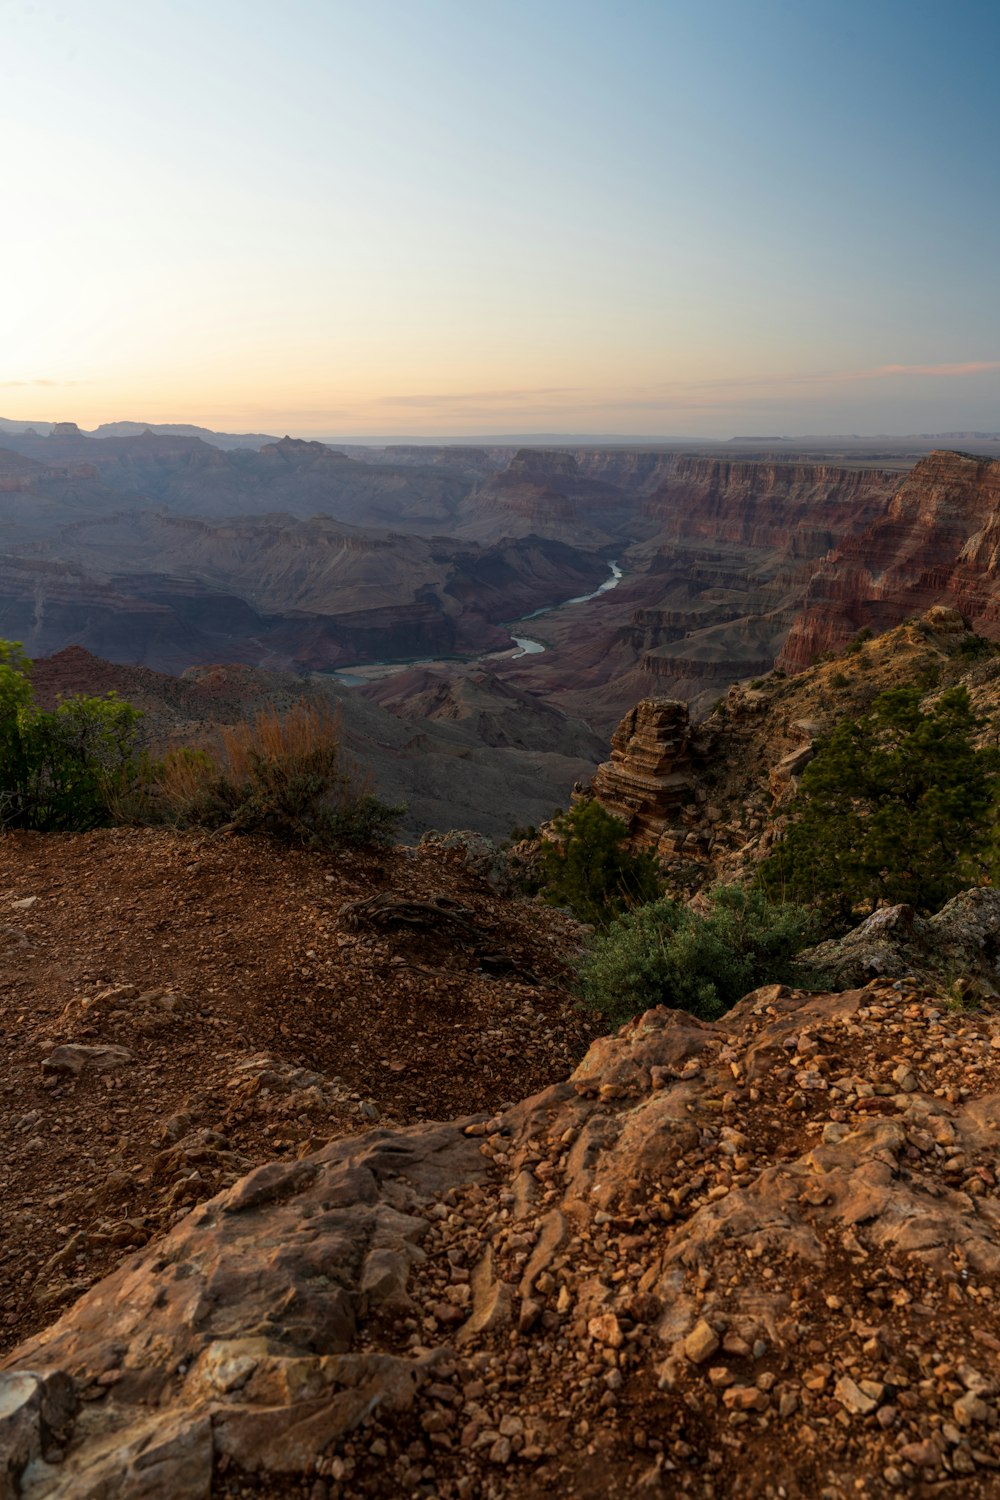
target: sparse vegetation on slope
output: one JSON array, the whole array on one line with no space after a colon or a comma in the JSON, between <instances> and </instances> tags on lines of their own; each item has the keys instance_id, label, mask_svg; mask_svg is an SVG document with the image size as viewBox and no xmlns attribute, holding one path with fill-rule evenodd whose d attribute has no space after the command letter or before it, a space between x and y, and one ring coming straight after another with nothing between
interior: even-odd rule
<instances>
[{"instance_id":1,"label":"sparse vegetation on slope","mask_svg":"<svg viewBox=\"0 0 1000 1500\"><path fill-rule=\"evenodd\" d=\"M948 689L928 708L922 708L920 687L910 686L887 690L858 720L841 719L805 769L787 833L762 868L761 877L768 890L816 905L831 928L844 928L859 913L870 913L881 903L907 903L923 913L935 910L964 887L984 883L995 844L993 819L999 758L994 748L976 748L975 736L981 728L964 685Z\"/></svg>"},{"instance_id":2,"label":"sparse vegetation on slope","mask_svg":"<svg viewBox=\"0 0 1000 1500\"><path fill-rule=\"evenodd\" d=\"M794 976L793 957L816 938L816 917L802 906L771 902L761 890L719 885L707 894L705 914L666 897L626 913L595 939L581 966L581 986L585 1001L617 1025L654 1006L663 1004L709 1020L719 1017L748 991L766 982L786 982Z\"/></svg>"},{"instance_id":3,"label":"sparse vegetation on slope","mask_svg":"<svg viewBox=\"0 0 1000 1500\"><path fill-rule=\"evenodd\" d=\"M344 755L339 713L301 703L282 716L269 709L247 722L220 730L220 748L181 749L168 755L156 775L152 793L169 820L183 825L260 832L305 843L330 846L388 844L404 808L385 804L372 794L370 779L353 767Z\"/></svg>"},{"instance_id":4,"label":"sparse vegetation on slope","mask_svg":"<svg viewBox=\"0 0 1000 1500\"><path fill-rule=\"evenodd\" d=\"M569 812L557 814L549 826L551 836L542 840L540 855L541 890L548 904L568 907L579 920L603 928L619 914L656 898L662 886L655 858L648 854L632 852L628 843L628 829L622 820L608 813L596 800L576 804Z\"/></svg>"}]
</instances>

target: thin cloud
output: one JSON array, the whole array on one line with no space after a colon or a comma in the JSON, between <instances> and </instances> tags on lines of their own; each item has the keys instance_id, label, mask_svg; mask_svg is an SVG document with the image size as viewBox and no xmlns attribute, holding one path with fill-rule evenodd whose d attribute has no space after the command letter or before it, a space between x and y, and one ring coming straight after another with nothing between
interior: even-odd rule
<instances>
[{"instance_id":1,"label":"thin cloud","mask_svg":"<svg viewBox=\"0 0 1000 1500\"><path fill-rule=\"evenodd\" d=\"M435 408L441 406L465 405L471 402L498 402L531 400L538 397L546 397L581 394L581 388L561 387L523 388L458 392L391 395L378 398L372 404L381 406L385 405Z\"/></svg>"},{"instance_id":2,"label":"thin cloud","mask_svg":"<svg viewBox=\"0 0 1000 1500\"><path fill-rule=\"evenodd\" d=\"M1000 361L972 361L970 362L929 365L917 364L913 365L893 364L883 366L869 373L873 377L898 375L911 376L958 377L1000 371Z\"/></svg>"},{"instance_id":3,"label":"thin cloud","mask_svg":"<svg viewBox=\"0 0 1000 1500\"><path fill-rule=\"evenodd\" d=\"M58 381L46 378L39 378L35 379L24 379L0 380L0 387L5 388L57 387L62 386L74 385L80 383L73 381Z\"/></svg>"}]
</instances>

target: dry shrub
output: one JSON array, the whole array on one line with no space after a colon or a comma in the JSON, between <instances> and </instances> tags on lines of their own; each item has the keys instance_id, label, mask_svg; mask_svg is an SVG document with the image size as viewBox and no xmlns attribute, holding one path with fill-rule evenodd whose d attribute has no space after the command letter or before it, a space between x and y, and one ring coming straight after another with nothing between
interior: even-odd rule
<instances>
[{"instance_id":1,"label":"dry shrub","mask_svg":"<svg viewBox=\"0 0 1000 1500\"><path fill-rule=\"evenodd\" d=\"M167 819L181 824L264 832L302 842L332 845L384 843L390 839L403 808L387 806L374 796L370 774L363 773L343 754L340 712L301 702L284 714L265 709L248 722L219 728L217 746L188 747L168 753L156 777L157 799Z\"/></svg>"}]
</instances>

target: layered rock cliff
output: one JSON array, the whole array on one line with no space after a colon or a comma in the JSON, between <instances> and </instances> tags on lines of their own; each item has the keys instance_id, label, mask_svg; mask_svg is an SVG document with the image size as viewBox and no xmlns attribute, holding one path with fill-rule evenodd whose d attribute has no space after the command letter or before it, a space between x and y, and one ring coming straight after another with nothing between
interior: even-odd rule
<instances>
[{"instance_id":1,"label":"layered rock cliff","mask_svg":"<svg viewBox=\"0 0 1000 1500\"><path fill-rule=\"evenodd\" d=\"M879 632L937 603L957 608L986 635L1000 637L1000 461L940 450L921 460L896 490L886 511L857 534L843 538L810 578L804 604L780 655L780 663L795 671L809 664L816 654L838 649L863 626Z\"/></svg>"},{"instance_id":2,"label":"layered rock cliff","mask_svg":"<svg viewBox=\"0 0 1000 1500\"><path fill-rule=\"evenodd\" d=\"M662 524L662 537L692 541L697 538L755 549L779 548L791 558L820 557L846 530L879 516L893 491L893 473L877 468L850 468L812 463L738 462L679 456L673 458L657 491L646 501L646 513Z\"/></svg>"},{"instance_id":3,"label":"layered rock cliff","mask_svg":"<svg viewBox=\"0 0 1000 1500\"><path fill-rule=\"evenodd\" d=\"M22 641L30 654L48 654L72 642L117 661L138 662L169 671L212 660L232 660L277 667L321 670L356 662L458 655L504 649L511 639L500 623L595 587L607 576L603 559L564 543L529 537L489 546L350 527L322 516L304 522L283 515L210 521L159 510L83 517L62 528L58 544L19 547L0 557L0 633Z\"/></svg>"}]
</instances>

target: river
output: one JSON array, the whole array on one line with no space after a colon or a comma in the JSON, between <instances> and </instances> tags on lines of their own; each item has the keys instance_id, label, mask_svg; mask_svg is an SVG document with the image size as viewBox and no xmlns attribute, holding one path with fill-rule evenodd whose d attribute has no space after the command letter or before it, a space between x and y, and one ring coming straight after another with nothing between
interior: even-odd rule
<instances>
[{"instance_id":1,"label":"river","mask_svg":"<svg viewBox=\"0 0 1000 1500\"><path fill-rule=\"evenodd\" d=\"M609 566L611 571L609 576L596 590L581 596L576 596L557 604L542 607L516 621L512 625L522 624L550 613L557 609L570 605L588 602L615 588L623 577L623 573L616 560L611 560ZM539 654L545 650L545 645L530 638L512 635L512 639L521 649L508 658L513 660L525 655Z\"/></svg>"},{"instance_id":2,"label":"river","mask_svg":"<svg viewBox=\"0 0 1000 1500\"><path fill-rule=\"evenodd\" d=\"M591 592L539 608L507 625L515 651L509 648L479 656L399 660L360 664L356 668L323 673L346 686L361 686L415 667L443 665L446 661L485 662L496 660L517 660L525 656L541 654L546 649L544 644L532 638L513 634L516 627L570 605L586 603L614 589L623 578L623 572L616 560L611 560L609 577L596 589Z\"/></svg>"}]
</instances>

